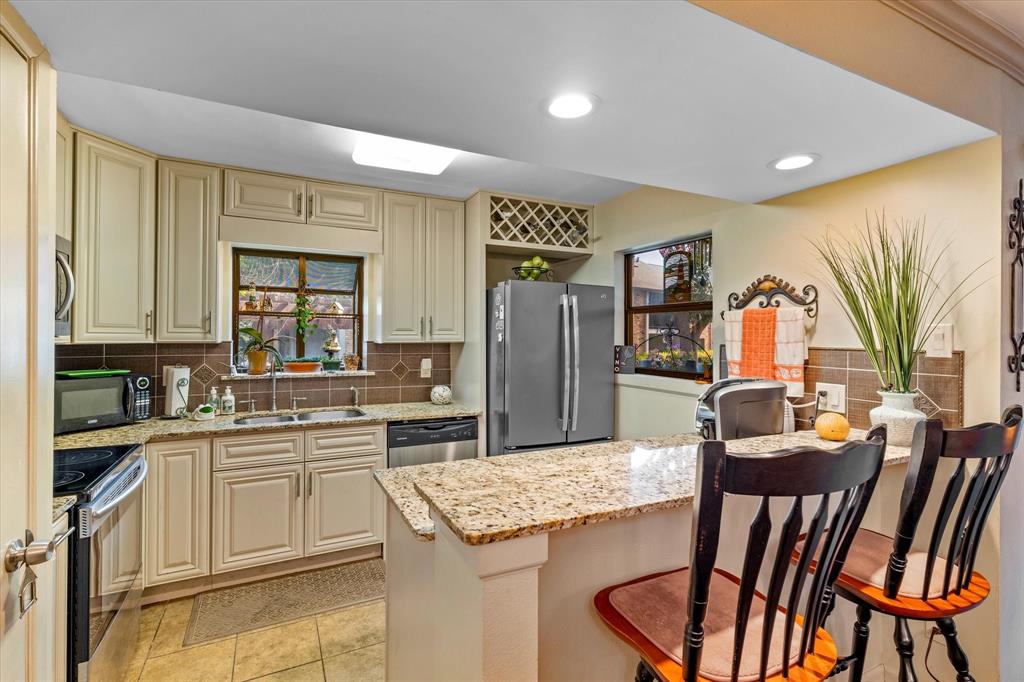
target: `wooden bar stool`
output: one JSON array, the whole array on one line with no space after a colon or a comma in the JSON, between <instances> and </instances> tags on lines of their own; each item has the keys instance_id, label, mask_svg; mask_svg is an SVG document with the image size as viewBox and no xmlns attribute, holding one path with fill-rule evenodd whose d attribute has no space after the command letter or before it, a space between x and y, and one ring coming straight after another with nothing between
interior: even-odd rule
<instances>
[{"instance_id":1,"label":"wooden bar stool","mask_svg":"<svg viewBox=\"0 0 1024 682\"><path fill-rule=\"evenodd\" d=\"M754 456L726 454L724 441L705 441L698 448L690 567L645 576L601 590L593 599L598 612L610 629L640 654L636 682L667 681L716 682L764 680L802 682L821 681L832 671L837 655L833 640L821 626L831 600L832 570L811 573L808 561L799 562L791 573L789 560L803 528L804 496L822 496L808 524L810 537L822 541L823 565L837 572L858 528L877 481L885 449L885 430L880 428L869 434L869 441L852 442L832 451L801 448ZM725 493L762 498L749 530L740 577L715 567L721 526ZM793 498L778 535L778 549L769 560L770 572L766 594L756 590L772 527L768 503L775 497ZM788 572L792 577L785 605L780 604ZM802 591L809 585L802 616L797 614ZM842 530L834 535L823 534L826 526ZM830 500L836 505L829 521Z\"/></svg>"},{"instance_id":2,"label":"wooden bar stool","mask_svg":"<svg viewBox=\"0 0 1024 682\"><path fill-rule=\"evenodd\" d=\"M857 605L852 654L839 660L836 673L850 668L852 682L862 679L871 615L874 610L896 618L894 638L900 661L900 682L917 681L913 665L914 645L907 620L935 621L946 642L948 658L957 672L958 682L972 681L967 657L959 643L953 617L978 606L989 594L990 584L974 567L984 528L1021 436L1022 407L1015 406L1005 410L1001 424L988 423L961 429L944 429L941 420L928 420L916 426L911 458L902 495L895 539L866 529L858 531L835 585L836 593ZM957 463L941 494L941 503L924 552L911 549L921 517L933 485L939 459L948 458ZM804 563L807 558L799 542L793 560Z\"/></svg>"}]
</instances>

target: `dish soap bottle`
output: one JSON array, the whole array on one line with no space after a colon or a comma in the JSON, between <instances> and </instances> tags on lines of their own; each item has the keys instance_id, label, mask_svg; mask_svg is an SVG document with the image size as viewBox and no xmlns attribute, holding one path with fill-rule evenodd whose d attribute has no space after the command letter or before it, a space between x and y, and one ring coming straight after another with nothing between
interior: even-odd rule
<instances>
[{"instance_id":1,"label":"dish soap bottle","mask_svg":"<svg viewBox=\"0 0 1024 682\"><path fill-rule=\"evenodd\" d=\"M209 397L207 404L213 407L214 413L218 415L221 414L221 400L219 396L218 397L217 387L211 387Z\"/></svg>"},{"instance_id":2,"label":"dish soap bottle","mask_svg":"<svg viewBox=\"0 0 1024 682\"><path fill-rule=\"evenodd\" d=\"M230 386L225 388L225 392L221 399L221 414L227 415L231 415L235 414L235 397Z\"/></svg>"}]
</instances>

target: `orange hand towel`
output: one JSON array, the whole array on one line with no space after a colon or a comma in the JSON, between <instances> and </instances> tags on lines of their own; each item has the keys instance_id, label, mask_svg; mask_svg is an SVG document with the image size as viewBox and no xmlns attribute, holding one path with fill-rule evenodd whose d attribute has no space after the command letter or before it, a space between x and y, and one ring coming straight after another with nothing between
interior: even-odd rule
<instances>
[{"instance_id":1,"label":"orange hand towel","mask_svg":"<svg viewBox=\"0 0 1024 682\"><path fill-rule=\"evenodd\" d=\"M739 375L743 377L776 378L776 335L777 309L773 307L766 308L748 308L743 311L742 328L742 345Z\"/></svg>"}]
</instances>

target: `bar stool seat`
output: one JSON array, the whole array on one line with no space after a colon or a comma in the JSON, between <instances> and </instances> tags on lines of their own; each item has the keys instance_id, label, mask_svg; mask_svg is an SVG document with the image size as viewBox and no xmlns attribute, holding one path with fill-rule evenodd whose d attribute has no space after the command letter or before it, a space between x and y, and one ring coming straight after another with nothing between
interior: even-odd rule
<instances>
[{"instance_id":1,"label":"bar stool seat","mask_svg":"<svg viewBox=\"0 0 1024 682\"><path fill-rule=\"evenodd\" d=\"M689 567L653 574L604 589L594 599L600 616L617 634L642 652L666 680L682 680L683 629L679 627L679 614L688 610L690 579ZM735 631L736 609L740 578L716 568L710 582L709 608L707 616L698 679L710 682L730 682ZM831 636L822 628L818 628L814 652L806 655L802 666L798 664L803 619L798 616L791 639L788 681L795 682L823 679L836 663L837 651ZM755 593L751 606L742 659L737 678L738 682L752 682L759 679L759 655L762 639L766 601L763 595ZM773 628L766 675L767 680L782 679L784 633L782 628ZM779 606L780 620L786 611Z\"/></svg>"}]
</instances>

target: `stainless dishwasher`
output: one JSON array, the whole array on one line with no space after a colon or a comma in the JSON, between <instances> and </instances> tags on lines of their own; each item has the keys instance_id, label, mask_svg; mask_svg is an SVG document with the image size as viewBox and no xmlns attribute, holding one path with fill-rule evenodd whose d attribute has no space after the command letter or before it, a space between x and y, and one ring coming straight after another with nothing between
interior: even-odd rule
<instances>
[{"instance_id":1,"label":"stainless dishwasher","mask_svg":"<svg viewBox=\"0 0 1024 682\"><path fill-rule=\"evenodd\" d=\"M458 418L427 420L413 420L391 423L388 427L388 468L472 458L477 456L478 425L476 417L460 417Z\"/></svg>"}]
</instances>

